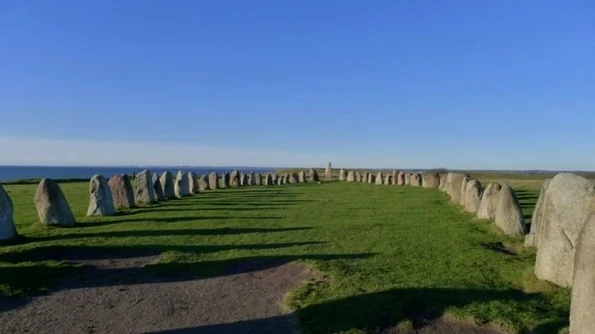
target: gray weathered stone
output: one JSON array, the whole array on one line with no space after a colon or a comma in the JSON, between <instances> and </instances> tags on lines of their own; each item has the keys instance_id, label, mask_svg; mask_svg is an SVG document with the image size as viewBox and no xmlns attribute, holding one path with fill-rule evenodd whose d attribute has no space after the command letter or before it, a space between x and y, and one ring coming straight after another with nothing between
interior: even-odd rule
<instances>
[{"instance_id":1,"label":"gray weathered stone","mask_svg":"<svg viewBox=\"0 0 595 334\"><path fill-rule=\"evenodd\" d=\"M539 279L546 280L563 287L571 286L574 267L575 251L579 234L590 213L595 211L595 183L580 176L568 173L559 173L552 179L546 191L543 206L543 216L540 229L535 269L535 274Z\"/></svg>"},{"instance_id":2,"label":"gray weathered stone","mask_svg":"<svg viewBox=\"0 0 595 334\"><path fill-rule=\"evenodd\" d=\"M269 186L274 184L273 181L272 175L271 173L267 173L265 176L264 181L264 185Z\"/></svg>"},{"instance_id":3,"label":"gray weathered stone","mask_svg":"<svg viewBox=\"0 0 595 334\"><path fill-rule=\"evenodd\" d=\"M199 184L199 192L203 192L209 189L209 184L208 175L206 174L204 174L199 177L198 186Z\"/></svg>"},{"instance_id":4,"label":"gray weathered stone","mask_svg":"<svg viewBox=\"0 0 595 334\"><path fill-rule=\"evenodd\" d=\"M191 171L187 173L188 179L189 189L189 193L191 194L195 194L199 192L198 180L198 176L193 172Z\"/></svg>"},{"instance_id":5,"label":"gray weathered stone","mask_svg":"<svg viewBox=\"0 0 595 334\"><path fill-rule=\"evenodd\" d=\"M256 173L255 175L254 173L254 177L255 185L259 186L262 185L262 175L260 173Z\"/></svg>"},{"instance_id":6,"label":"gray weathered stone","mask_svg":"<svg viewBox=\"0 0 595 334\"><path fill-rule=\"evenodd\" d=\"M339 174L339 180L342 181L346 181L347 176L346 171L342 168L341 167Z\"/></svg>"},{"instance_id":7,"label":"gray weathered stone","mask_svg":"<svg viewBox=\"0 0 595 334\"><path fill-rule=\"evenodd\" d=\"M108 182L112 195L114 207L117 209L125 209L137 207L136 206L134 194L134 191L128 175L124 174L120 174L111 177Z\"/></svg>"},{"instance_id":8,"label":"gray weathered stone","mask_svg":"<svg viewBox=\"0 0 595 334\"><path fill-rule=\"evenodd\" d=\"M298 182L301 183L306 183L307 181L305 170L304 172L303 170L298 173Z\"/></svg>"},{"instance_id":9,"label":"gray weathered stone","mask_svg":"<svg viewBox=\"0 0 595 334\"><path fill-rule=\"evenodd\" d=\"M591 213L585 222L579 234L576 244L572 282L570 314L570 323L569 334L592 334L595 328L595 315L594 317L595 306L595 213Z\"/></svg>"},{"instance_id":10,"label":"gray weathered stone","mask_svg":"<svg viewBox=\"0 0 595 334\"><path fill-rule=\"evenodd\" d=\"M493 221L495 220L496 211L498 204L499 198L499 194L501 189L501 185L497 183L490 183L484 190L481 197L480 204L477 211L477 218Z\"/></svg>"},{"instance_id":11,"label":"gray weathered stone","mask_svg":"<svg viewBox=\"0 0 595 334\"><path fill-rule=\"evenodd\" d=\"M398 172L395 170L393 170L392 175L392 183L390 184L394 185L397 185L398 183Z\"/></svg>"},{"instance_id":12,"label":"gray weathered stone","mask_svg":"<svg viewBox=\"0 0 595 334\"><path fill-rule=\"evenodd\" d=\"M406 184L406 176L404 172L399 172L397 175L397 185L401 185L402 186Z\"/></svg>"},{"instance_id":13,"label":"gray weathered stone","mask_svg":"<svg viewBox=\"0 0 595 334\"><path fill-rule=\"evenodd\" d=\"M440 190L444 192L445 190L446 185L447 175L446 173L440 175L439 188Z\"/></svg>"},{"instance_id":14,"label":"gray weathered stone","mask_svg":"<svg viewBox=\"0 0 595 334\"><path fill-rule=\"evenodd\" d=\"M383 185L391 185L391 174L387 173L385 176Z\"/></svg>"},{"instance_id":15,"label":"gray weathered stone","mask_svg":"<svg viewBox=\"0 0 595 334\"><path fill-rule=\"evenodd\" d=\"M325 170L325 178L327 181L331 181L332 179L332 166L331 162L328 162L327 166Z\"/></svg>"},{"instance_id":16,"label":"gray weathered stone","mask_svg":"<svg viewBox=\"0 0 595 334\"><path fill-rule=\"evenodd\" d=\"M416 187L421 187L422 185L422 177L420 173L412 173L410 177L409 185Z\"/></svg>"},{"instance_id":17,"label":"gray weathered stone","mask_svg":"<svg viewBox=\"0 0 595 334\"><path fill-rule=\"evenodd\" d=\"M353 171L349 171L347 174L347 176L346 181L349 182L355 182L355 172Z\"/></svg>"},{"instance_id":18,"label":"gray weathered stone","mask_svg":"<svg viewBox=\"0 0 595 334\"><path fill-rule=\"evenodd\" d=\"M367 183L369 180L369 173L367 172L363 172L362 175L361 182L363 183Z\"/></svg>"},{"instance_id":19,"label":"gray weathered stone","mask_svg":"<svg viewBox=\"0 0 595 334\"><path fill-rule=\"evenodd\" d=\"M248 184L251 185L256 185L256 179L255 174L253 171L248 174Z\"/></svg>"},{"instance_id":20,"label":"gray weathered stone","mask_svg":"<svg viewBox=\"0 0 595 334\"><path fill-rule=\"evenodd\" d=\"M189 178L187 174L182 171L178 171L176 178L174 182L174 190L175 196L179 198L183 197L191 195L190 194L190 189Z\"/></svg>"},{"instance_id":21,"label":"gray weathered stone","mask_svg":"<svg viewBox=\"0 0 595 334\"><path fill-rule=\"evenodd\" d=\"M46 225L69 226L74 226L76 221L69 205L58 183L51 179L43 178L39 184L36 191L34 201L40 222Z\"/></svg>"},{"instance_id":22,"label":"gray weathered stone","mask_svg":"<svg viewBox=\"0 0 595 334\"><path fill-rule=\"evenodd\" d=\"M272 177L272 181L273 185L278 184L279 184L279 179L280 177L276 174L272 174L271 177Z\"/></svg>"},{"instance_id":23,"label":"gray weathered stone","mask_svg":"<svg viewBox=\"0 0 595 334\"><path fill-rule=\"evenodd\" d=\"M466 196L465 194L466 192L468 182L472 179L469 177L464 177L461 184L460 197L459 202L458 204L463 207L465 207L465 204Z\"/></svg>"},{"instance_id":24,"label":"gray weathered stone","mask_svg":"<svg viewBox=\"0 0 595 334\"><path fill-rule=\"evenodd\" d=\"M317 182L319 181L319 177L317 171L314 169L310 169L309 172L309 181L312 182Z\"/></svg>"},{"instance_id":25,"label":"gray weathered stone","mask_svg":"<svg viewBox=\"0 0 595 334\"><path fill-rule=\"evenodd\" d=\"M90 200L87 212L87 216L111 216L116 213L110 188L107 179L100 175L94 175L90 180L89 190Z\"/></svg>"},{"instance_id":26,"label":"gray weathered stone","mask_svg":"<svg viewBox=\"0 0 595 334\"><path fill-rule=\"evenodd\" d=\"M297 173L293 172L292 173L288 173L287 177L288 183L293 184L299 183L298 182L298 177Z\"/></svg>"},{"instance_id":27,"label":"gray weathered stone","mask_svg":"<svg viewBox=\"0 0 595 334\"><path fill-rule=\"evenodd\" d=\"M513 237L523 236L526 232L527 229L523 213L517 200L516 195L512 188L505 184L503 184L498 196L498 203L495 216L495 224L507 235Z\"/></svg>"},{"instance_id":28,"label":"gray weathered stone","mask_svg":"<svg viewBox=\"0 0 595 334\"><path fill-rule=\"evenodd\" d=\"M158 177L156 173L152 173L153 179L153 187L156 201L165 201L167 200L163 192L163 188L161 184L160 178Z\"/></svg>"},{"instance_id":29,"label":"gray weathered stone","mask_svg":"<svg viewBox=\"0 0 595 334\"><path fill-rule=\"evenodd\" d=\"M232 171L230 175L230 179L229 183L230 187L239 187L240 185L240 176L239 171L235 170L233 171Z\"/></svg>"},{"instance_id":30,"label":"gray weathered stone","mask_svg":"<svg viewBox=\"0 0 595 334\"><path fill-rule=\"evenodd\" d=\"M534 209L531 221L530 232L525 239L525 246L539 247L539 238L540 230L542 226L543 212L543 205L545 198L545 193L552 179L546 179L543 183L541 189L539 197Z\"/></svg>"},{"instance_id":31,"label":"gray weathered stone","mask_svg":"<svg viewBox=\"0 0 595 334\"><path fill-rule=\"evenodd\" d=\"M211 172L213 173L210 173L208 178L209 182L208 181L209 187L209 189L213 190L218 188L219 186L219 177L217 173L215 172Z\"/></svg>"},{"instance_id":32,"label":"gray weathered stone","mask_svg":"<svg viewBox=\"0 0 595 334\"><path fill-rule=\"evenodd\" d=\"M461 194L461 189L462 183L464 178L469 176L464 174L458 173L449 172L447 175L446 184L446 193L450 196L450 200L452 204L459 204L461 199L460 200Z\"/></svg>"},{"instance_id":33,"label":"gray weathered stone","mask_svg":"<svg viewBox=\"0 0 595 334\"><path fill-rule=\"evenodd\" d=\"M378 185L382 185L383 183L383 174L382 172L378 172L375 179L375 184Z\"/></svg>"},{"instance_id":34,"label":"gray weathered stone","mask_svg":"<svg viewBox=\"0 0 595 334\"><path fill-rule=\"evenodd\" d=\"M373 184L375 183L375 175L372 173L368 173L368 183Z\"/></svg>"},{"instance_id":35,"label":"gray weathered stone","mask_svg":"<svg viewBox=\"0 0 595 334\"><path fill-rule=\"evenodd\" d=\"M221 176L220 180L219 187L223 189L231 187L230 186L230 174L227 172L226 172Z\"/></svg>"},{"instance_id":36,"label":"gray weathered stone","mask_svg":"<svg viewBox=\"0 0 595 334\"><path fill-rule=\"evenodd\" d=\"M412 175L411 173L406 173L405 176L404 185L410 185L410 183Z\"/></svg>"},{"instance_id":37,"label":"gray weathered stone","mask_svg":"<svg viewBox=\"0 0 595 334\"><path fill-rule=\"evenodd\" d=\"M483 190L481 183L477 180L472 180L467 183L465 194L465 204L464 208L466 212L473 213L477 213L480 203Z\"/></svg>"},{"instance_id":38,"label":"gray weathered stone","mask_svg":"<svg viewBox=\"0 0 595 334\"><path fill-rule=\"evenodd\" d=\"M147 203L152 203L156 202L155 195L152 182L152 173L148 170L143 170L142 172L138 173L134 179L134 195L136 204Z\"/></svg>"},{"instance_id":39,"label":"gray weathered stone","mask_svg":"<svg viewBox=\"0 0 595 334\"><path fill-rule=\"evenodd\" d=\"M164 171L166 172L163 172L160 178L160 182L162 187L162 191L165 198L167 200L171 199L175 197L173 177L169 171Z\"/></svg>"},{"instance_id":40,"label":"gray weathered stone","mask_svg":"<svg viewBox=\"0 0 595 334\"><path fill-rule=\"evenodd\" d=\"M422 176L422 187L425 188L438 188L440 183L440 174L436 173L431 173L427 172L429 173L423 173Z\"/></svg>"},{"instance_id":41,"label":"gray weathered stone","mask_svg":"<svg viewBox=\"0 0 595 334\"><path fill-rule=\"evenodd\" d=\"M0 184L0 241L6 241L14 239L18 236L16 228L14 224L13 215L13 202L8 194Z\"/></svg>"}]
</instances>

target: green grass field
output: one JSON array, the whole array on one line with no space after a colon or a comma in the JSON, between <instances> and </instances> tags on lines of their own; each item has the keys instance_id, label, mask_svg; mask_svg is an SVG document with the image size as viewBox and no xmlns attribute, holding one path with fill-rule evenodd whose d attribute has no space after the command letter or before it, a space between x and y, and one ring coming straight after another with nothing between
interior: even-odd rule
<instances>
[{"instance_id":1,"label":"green grass field","mask_svg":"<svg viewBox=\"0 0 595 334\"><path fill-rule=\"evenodd\" d=\"M449 204L446 195L434 189L331 182L327 183L244 188L219 190L127 211L115 217L84 218L88 203L88 183L65 183L61 185L79 222L78 226L71 228L49 228L39 225L33 201L35 185L5 185L13 200L18 231L25 237L19 244L0 247L0 294L17 296L35 292L52 286L57 278L79 274L79 268L67 260L84 256L126 256L161 255L159 262L142 269L157 275L167 275L177 272L190 272L205 277L216 276L225 266L250 260L267 266L296 261L309 263L322 273L322 278L304 283L288 296L287 305L294 309L300 326L307 333L352 332L372 332L380 328L409 324L419 316L436 316L446 312L456 317L471 318L478 322L492 322L511 332L557 333L568 325L569 291L536 280L532 273L535 251L522 247L522 239L511 239L501 233L490 223L477 220L457 207ZM540 192L538 185L518 190L519 199L528 218ZM485 184L491 179L475 176Z\"/></svg>"}]
</instances>

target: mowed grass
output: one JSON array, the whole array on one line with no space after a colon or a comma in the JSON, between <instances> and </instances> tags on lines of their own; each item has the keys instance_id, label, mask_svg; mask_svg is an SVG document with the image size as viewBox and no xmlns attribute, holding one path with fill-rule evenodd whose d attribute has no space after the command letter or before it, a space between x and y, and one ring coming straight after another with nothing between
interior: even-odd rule
<instances>
[{"instance_id":1,"label":"mowed grass","mask_svg":"<svg viewBox=\"0 0 595 334\"><path fill-rule=\"evenodd\" d=\"M320 184L307 184L218 190L127 211L115 217L84 218L88 203L88 183L65 183L61 185L79 222L74 228L49 228L39 225L33 201L35 185L4 185L14 201L17 229L25 237L21 244L0 246L0 294L19 296L55 286L57 279L83 274L72 260L160 255L159 262L137 269L165 279L174 279L180 273L208 277L220 275L229 267L249 263L248 271L295 261L307 263L320 271L320 276L301 285L286 298L287 305L294 310L300 326L305 333L374 332L382 328L415 323L419 317L432 318L444 313L481 322L492 322L511 332L555 333L568 325L569 291L536 280L532 273L535 255L534 250L522 248L522 239L512 239L503 235L489 222L477 220L449 203L446 195L434 189L332 182ZM523 208L529 212L537 199L528 195Z\"/></svg>"}]
</instances>

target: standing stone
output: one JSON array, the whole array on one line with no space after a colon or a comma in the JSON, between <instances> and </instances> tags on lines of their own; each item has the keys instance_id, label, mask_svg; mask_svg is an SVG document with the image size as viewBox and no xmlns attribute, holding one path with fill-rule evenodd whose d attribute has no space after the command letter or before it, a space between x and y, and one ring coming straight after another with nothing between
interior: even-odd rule
<instances>
[{"instance_id":1,"label":"standing stone","mask_svg":"<svg viewBox=\"0 0 595 334\"><path fill-rule=\"evenodd\" d=\"M298 182L301 183L305 183L307 182L306 175L305 171L300 171L298 174Z\"/></svg>"},{"instance_id":2,"label":"standing stone","mask_svg":"<svg viewBox=\"0 0 595 334\"><path fill-rule=\"evenodd\" d=\"M199 192L203 192L209 189L208 175L206 174L204 174L200 176L198 183L199 188Z\"/></svg>"},{"instance_id":3,"label":"standing stone","mask_svg":"<svg viewBox=\"0 0 595 334\"><path fill-rule=\"evenodd\" d=\"M422 186L422 178L421 174L417 173L412 173L410 178L410 182L409 183L411 186L420 187Z\"/></svg>"},{"instance_id":4,"label":"standing stone","mask_svg":"<svg viewBox=\"0 0 595 334\"><path fill-rule=\"evenodd\" d=\"M152 173L153 179L153 187L156 201L165 201L167 200L164 195L162 186L159 178L156 173Z\"/></svg>"},{"instance_id":5,"label":"standing stone","mask_svg":"<svg viewBox=\"0 0 595 334\"><path fill-rule=\"evenodd\" d=\"M279 183L279 176L276 174L272 174L271 176L272 184L274 185Z\"/></svg>"},{"instance_id":6,"label":"standing stone","mask_svg":"<svg viewBox=\"0 0 595 334\"><path fill-rule=\"evenodd\" d=\"M188 175L182 171L178 171L174 184L174 190L175 196L179 198L190 195L190 187Z\"/></svg>"},{"instance_id":7,"label":"standing stone","mask_svg":"<svg viewBox=\"0 0 595 334\"><path fill-rule=\"evenodd\" d=\"M264 179L264 185L269 186L274 184L273 182L272 175L269 173L267 173Z\"/></svg>"},{"instance_id":8,"label":"standing stone","mask_svg":"<svg viewBox=\"0 0 595 334\"><path fill-rule=\"evenodd\" d=\"M346 181L349 182L354 182L355 180L355 172L353 171L349 171L347 175Z\"/></svg>"},{"instance_id":9,"label":"standing stone","mask_svg":"<svg viewBox=\"0 0 595 334\"><path fill-rule=\"evenodd\" d=\"M405 176L405 180L404 184L406 185L410 185L411 178L412 174L410 173L406 173Z\"/></svg>"},{"instance_id":10,"label":"standing stone","mask_svg":"<svg viewBox=\"0 0 595 334\"><path fill-rule=\"evenodd\" d=\"M248 184L251 185L256 185L256 179L255 174L252 170L248 176Z\"/></svg>"},{"instance_id":11,"label":"standing stone","mask_svg":"<svg viewBox=\"0 0 595 334\"><path fill-rule=\"evenodd\" d=\"M232 187L239 187L240 185L240 176L238 171L237 170L233 170L230 176L230 180L229 185Z\"/></svg>"},{"instance_id":12,"label":"standing stone","mask_svg":"<svg viewBox=\"0 0 595 334\"><path fill-rule=\"evenodd\" d=\"M390 185L392 181L391 180L391 175L387 173L385 176L384 185Z\"/></svg>"},{"instance_id":13,"label":"standing stone","mask_svg":"<svg viewBox=\"0 0 595 334\"><path fill-rule=\"evenodd\" d=\"M328 181L332 181L332 166L331 162L328 162L327 166L325 170L325 179Z\"/></svg>"},{"instance_id":14,"label":"standing stone","mask_svg":"<svg viewBox=\"0 0 595 334\"><path fill-rule=\"evenodd\" d=\"M472 179L469 177L464 177L462 181L461 186L459 202L458 204L462 206L463 207L465 207L465 201L466 197L465 194L467 187L466 189L468 182Z\"/></svg>"},{"instance_id":15,"label":"standing stone","mask_svg":"<svg viewBox=\"0 0 595 334\"><path fill-rule=\"evenodd\" d=\"M563 287L571 286L574 266L575 251L579 234L590 213L595 211L595 183L580 176L568 173L559 173L551 180L545 194L543 206L543 216L540 228L535 269L535 274L539 279L546 280Z\"/></svg>"},{"instance_id":16,"label":"standing stone","mask_svg":"<svg viewBox=\"0 0 595 334\"><path fill-rule=\"evenodd\" d=\"M437 188L439 187L440 179L440 174L436 173L425 173L423 174L422 175L422 184L423 188Z\"/></svg>"},{"instance_id":17,"label":"standing stone","mask_svg":"<svg viewBox=\"0 0 595 334\"><path fill-rule=\"evenodd\" d=\"M90 181L89 189L90 201L87 213L87 216L111 216L116 213L111 192L107 179L100 175L94 175Z\"/></svg>"},{"instance_id":18,"label":"standing stone","mask_svg":"<svg viewBox=\"0 0 595 334\"><path fill-rule=\"evenodd\" d=\"M446 182L446 193L450 196L450 200L452 204L459 204L461 200L461 189L462 183L464 178L469 176L464 174L448 172Z\"/></svg>"},{"instance_id":19,"label":"standing stone","mask_svg":"<svg viewBox=\"0 0 595 334\"><path fill-rule=\"evenodd\" d=\"M198 179L197 175L193 172L191 171L187 173L189 188L189 193L191 194L195 194L199 192Z\"/></svg>"},{"instance_id":20,"label":"standing stone","mask_svg":"<svg viewBox=\"0 0 595 334\"><path fill-rule=\"evenodd\" d=\"M394 185L397 185L398 183L398 174L396 170L393 170L392 175L392 183L390 184Z\"/></svg>"},{"instance_id":21,"label":"standing stone","mask_svg":"<svg viewBox=\"0 0 595 334\"><path fill-rule=\"evenodd\" d=\"M345 181L347 177L346 171L344 169L340 169L339 176L339 181Z\"/></svg>"},{"instance_id":22,"label":"standing stone","mask_svg":"<svg viewBox=\"0 0 595 334\"><path fill-rule=\"evenodd\" d=\"M254 179L255 185L260 186L262 183L262 175L260 173L256 173L255 175L254 173Z\"/></svg>"},{"instance_id":23,"label":"standing stone","mask_svg":"<svg viewBox=\"0 0 595 334\"><path fill-rule=\"evenodd\" d=\"M75 219L70 207L58 183L51 179L43 178L39 184L36 191L34 201L38 214L40 222L46 225L69 226L75 226Z\"/></svg>"},{"instance_id":24,"label":"standing stone","mask_svg":"<svg viewBox=\"0 0 595 334\"><path fill-rule=\"evenodd\" d=\"M124 174L120 174L111 177L108 182L112 195L114 207L117 209L125 208L124 209L132 208L136 207L134 196L134 191L128 175Z\"/></svg>"},{"instance_id":25,"label":"standing stone","mask_svg":"<svg viewBox=\"0 0 595 334\"><path fill-rule=\"evenodd\" d=\"M445 191L446 182L447 178L447 174L441 174L440 177L439 186L439 188L441 191Z\"/></svg>"},{"instance_id":26,"label":"standing stone","mask_svg":"<svg viewBox=\"0 0 595 334\"><path fill-rule=\"evenodd\" d=\"M175 197L173 177L169 171L164 171L166 172L163 172L160 178L160 182L162 187L162 191L165 198L167 200L171 199Z\"/></svg>"},{"instance_id":27,"label":"standing stone","mask_svg":"<svg viewBox=\"0 0 595 334\"><path fill-rule=\"evenodd\" d=\"M8 194L0 184L0 241L5 241L13 239L18 236L14 223L13 216L13 203L11 199Z\"/></svg>"},{"instance_id":28,"label":"standing stone","mask_svg":"<svg viewBox=\"0 0 595 334\"><path fill-rule=\"evenodd\" d=\"M151 172L148 170L144 170L137 174L134 180L134 191L135 201L137 204L142 203L151 203L155 202L155 198L154 189L153 189Z\"/></svg>"},{"instance_id":29,"label":"standing stone","mask_svg":"<svg viewBox=\"0 0 595 334\"><path fill-rule=\"evenodd\" d=\"M476 180L472 180L467 183L465 194L466 199L465 200L465 204L464 208L467 212L475 214L478 210L480 203L483 189L480 181Z\"/></svg>"},{"instance_id":30,"label":"standing stone","mask_svg":"<svg viewBox=\"0 0 595 334\"><path fill-rule=\"evenodd\" d=\"M368 183L372 184L375 183L375 177L373 173L368 173Z\"/></svg>"},{"instance_id":31,"label":"standing stone","mask_svg":"<svg viewBox=\"0 0 595 334\"><path fill-rule=\"evenodd\" d=\"M497 183L490 183L484 190L481 198L479 207L477 211L477 217L481 219L486 219L491 221L495 221L496 210L498 205L499 195L501 189L501 185Z\"/></svg>"},{"instance_id":32,"label":"standing stone","mask_svg":"<svg viewBox=\"0 0 595 334\"><path fill-rule=\"evenodd\" d=\"M361 182L362 175L361 174L359 171L355 171L355 182Z\"/></svg>"},{"instance_id":33,"label":"standing stone","mask_svg":"<svg viewBox=\"0 0 595 334\"><path fill-rule=\"evenodd\" d=\"M378 185L382 185L383 183L383 174L382 172L378 172L375 179L375 184Z\"/></svg>"},{"instance_id":34,"label":"standing stone","mask_svg":"<svg viewBox=\"0 0 595 334\"><path fill-rule=\"evenodd\" d=\"M498 204L495 216L495 224L507 235L513 237L523 236L526 232L526 225L524 217L514 191L508 185L503 184L498 196Z\"/></svg>"},{"instance_id":35,"label":"standing stone","mask_svg":"<svg viewBox=\"0 0 595 334\"><path fill-rule=\"evenodd\" d=\"M575 253L573 279L572 284L570 314L570 324L569 333L574 334L587 334L592 333L595 328L595 318L593 315L595 308L595 266L593 265L595 262L595 213L591 213L580 232L577 240Z\"/></svg>"},{"instance_id":36,"label":"standing stone","mask_svg":"<svg viewBox=\"0 0 595 334\"><path fill-rule=\"evenodd\" d=\"M248 180L248 175L243 172L240 172L239 175L239 186L245 186L249 185Z\"/></svg>"},{"instance_id":37,"label":"standing stone","mask_svg":"<svg viewBox=\"0 0 595 334\"><path fill-rule=\"evenodd\" d=\"M368 172L364 172L363 171L362 176L361 182L363 183L367 183L369 178L369 174Z\"/></svg>"},{"instance_id":38,"label":"standing stone","mask_svg":"<svg viewBox=\"0 0 595 334\"><path fill-rule=\"evenodd\" d=\"M397 185L401 185L402 186L406 184L406 177L405 173L401 172L400 171L397 175Z\"/></svg>"},{"instance_id":39,"label":"standing stone","mask_svg":"<svg viewBox=\"0 0 595 334\"><path fill-rule=\"evenodd\" d=\"M209 183L209 189L213 190L218 188L219 185L218 182L219 177L217 173L215 172L211 172L213 173L210 173L208 178L209 180L208 185Z\"/></svg>"},{"instance_id":40,"label":"standing stone","mask_svg":"<svg viewBox=\"0 0 595 334\"><path fill-rule=\"evenodd\" d=\"M294 172L286 174L287 176L288 183L293 184L298 183L298 178L297 173Z\"/></svg>"},{"instance_id":41,"label":"standing stone","mask_svg":"<svg viewBox=\"0 0 595 334\"><path fill-rule=\"evenodd\" d=\"M546 179L542 185L540 194L538 200L534 209L531 221L530 232L525 238L525 246L540 247L538 242L539 238L540 230L542 226L543 213L543 206L545 199L545 194L548 187L552 179Z\"/></svg>"},{"instance_id":42,"label":"standing stone","mask_svg":"<svg viewBox=\"0 0 595 334\"><path fill-rule=\"evenodd\" d=\"M309 172L309 181L312 182L317 182L319 181L319 177L317 171L314 169L310 169Z\"/></svg>"}]
</instances>

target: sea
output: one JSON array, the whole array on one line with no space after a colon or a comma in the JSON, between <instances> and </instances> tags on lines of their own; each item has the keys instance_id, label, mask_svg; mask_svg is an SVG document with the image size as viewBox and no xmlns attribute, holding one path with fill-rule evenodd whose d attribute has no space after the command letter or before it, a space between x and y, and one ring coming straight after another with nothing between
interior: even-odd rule
<instances>
[{"instance_id":1,"label":"sea","mask_svg":"<svg viewBox=\"0 0 595 334\"><path fill-rule=\"evenodd\" d=\"M212 172L223 173L235 170L242 172L250 172L261 173L274 172L278 168L250 167L202 167L181 166L175 167L153 166L121 166L107 167L77 166L0 166L0 182L11 182L21 180L48 178L59 180L60 179L90 179L93 175L98 174L108 178L114 175L121 174L136 174L148 168L152 172L161 174L165 171L169 171L174 175L180 170L187 172L191 171L199 175Z\"/></svg>"}]
</instances>

